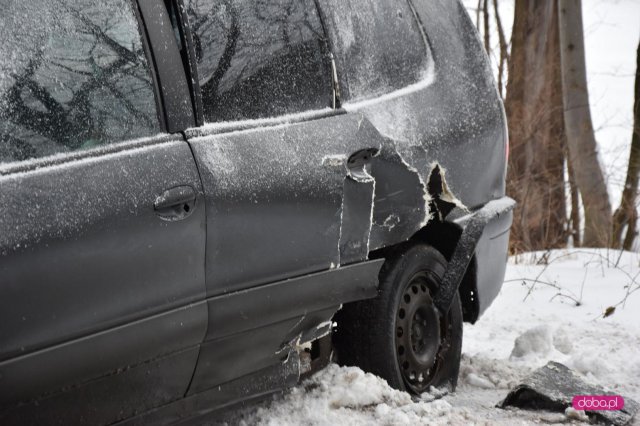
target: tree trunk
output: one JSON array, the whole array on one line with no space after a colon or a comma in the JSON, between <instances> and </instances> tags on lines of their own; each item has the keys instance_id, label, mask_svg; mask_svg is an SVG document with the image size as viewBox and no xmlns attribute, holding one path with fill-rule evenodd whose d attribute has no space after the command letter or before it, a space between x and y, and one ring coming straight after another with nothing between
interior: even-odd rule
<instances>
[{"instance_id":1,"label":"tree trunk","mask_svg":"<svg viewBox=\"0 0 640 426\"><path fill-rule=\"evenodd\" d=\"M569 183L571 202L570 225L570 229L573 240L573 247L581 247L580 233L581 229L580 208L579 191L575 182L575 174L567 155L567 172Z\"/></svg>"},{"instance_id":2,"label":"tree trunk","mask_svg":"<svg viewBox=\"0 0 640 426\"><path fill-rule=\"evenodd\" d=\"M499 45L500 53L498 67L498 80L497 82L500 95L503 100L504 98L504 77L505 65L509 66L508 65L509 59L508 46L505 35L498 7L498 0L493 0L493 5L497 31L498 33Z\"/></svg>"},{"instance_id":3,"label":"tree trunk","mask_svg":"<svg viewBox=\"0 0 640 426\"><path fill-rule=\"evenodd\" d=\"M622 247L626 250L631 250L636 232L637 213L636 206L636 199L638 191L638 179L640 172L640 43L637 50L637 63L635 81L633 113L633 126L632 139L626 179L620 206L616 211L613 218L613 247L617 248L621 248L622 233L626 226L627 232Z\"/></svg>"},{"instance_id":4,"label":"tree trunk","mask_svg":"<svg viewBox=\"0 0 640 426\"><path fill-rule=\"evenodd\" d=\"M562 80L564 107L564 118L570 162L575 173L575 179L583 202L585 225L583 246L592 247L609 246L611 231L611 208L603 173L598 160L598 152L590 112L586 72L581 0L558 0Z\"/></svg>"},{"instance_id":5,"label":"tree trunk","mask_svg":"<svg viewBox=\"0 0 640 426\"><path fill-rule=\"evenodd\" d=\"M491 55L490 31L490 22L489 11L488 0L484 0L483 7L484 34L484 43L485 49L488 55Z\"/></svg>"},{"instance_id":6,"label":"tree trunk","mask_svg":"<svg viewBox=\"0 0 640 426\"><path fill-rule=\"evenodd\" d=\"M564 194L564 129L560 66L559 38L556 1L516 0L511 53L508 65L508 85L505 105L509 124L510 152L507 185L507 191L518 203L514 216L511 244L511 252L561 247L566 246L568 235L566 228L566 202Z\"/></svg>"}]
</instances>

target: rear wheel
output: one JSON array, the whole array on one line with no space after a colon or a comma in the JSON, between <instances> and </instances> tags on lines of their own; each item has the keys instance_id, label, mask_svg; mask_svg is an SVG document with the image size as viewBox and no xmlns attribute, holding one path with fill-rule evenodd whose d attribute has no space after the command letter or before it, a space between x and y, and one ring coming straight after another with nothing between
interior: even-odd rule
<instances>
[{"instance_id":1,"label":"rear wheel","mask_svg":"<svg viewBox=\"0 0 640 426\"><path fill-rule=\"evenodd\" d=\"M430 386L455 388L459 369L462 340L462 311L459 296L455 297L449 312L442 314L434 304L433 299L441 283L447 263L445 258L435 248L425 245L415 245L401 252L389 257L381 270L378 298L347 304L336 316L338 327L334 337L338 360L341 364L358 366L387 380L391 386L417 394L427 391Z\"/></svg>"}]
</instances>

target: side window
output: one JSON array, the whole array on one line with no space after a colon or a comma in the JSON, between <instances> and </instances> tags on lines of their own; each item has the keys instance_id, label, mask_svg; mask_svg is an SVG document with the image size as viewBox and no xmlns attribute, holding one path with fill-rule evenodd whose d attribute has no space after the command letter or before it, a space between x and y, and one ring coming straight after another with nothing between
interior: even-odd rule
<instances>
[{"instance_id":1,"label":"side window","mask_svg":"<svg viewBox=\"0 0 640 426\"><path fill-rule=\"evenodd\" d=\"M333 47L340 74L343 100L352 101L375 97L407 86L423 79L428 66L427 45L423 34L408 0L319 0L324 13L327 17L327 30L333 43Z\"/></svg>"},{"instance_id":2,"label":"side window","mask_svg":"<svg viewBox=\"0 0 640 426\"><path fill-rule=\"evenodd\" d=\"M330 107L332 98L331 66L323 30L314 0L184 0L197 59L197 72L202 95L205 122L214 122L261 118Z\"/></svg>"},{"instance_id":3,"label":"side window","mask_svg":"<svg viewBox=\"0 0 640 426\"><path fill-rule=\"evenodd\" d=\"M154 134L160 131L152 81L142 45L137 21L130 0L23 0L10 2L3 9L0 19L2 31L0 47L0 163L15 161L78 150Z\"/></svg>"}]
</instances>

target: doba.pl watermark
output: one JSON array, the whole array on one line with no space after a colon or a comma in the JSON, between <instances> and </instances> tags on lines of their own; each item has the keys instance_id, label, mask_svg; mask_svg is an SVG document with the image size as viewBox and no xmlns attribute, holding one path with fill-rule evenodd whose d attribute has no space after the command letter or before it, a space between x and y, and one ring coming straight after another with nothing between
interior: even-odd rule
<instances>
[{"instance_id":1,"label":"doba.pl watermark","mask_svg":"<svg viewBox=\"0 0 640 426\"><path fill-rule=\"evenodd\" d=\"M572 402L573 409L579 410L594 411L605 410L609 411L620 410L624 408L624 401L623 397L615 395L578 395L573 397Z\"/></svg>"}]
</instances>

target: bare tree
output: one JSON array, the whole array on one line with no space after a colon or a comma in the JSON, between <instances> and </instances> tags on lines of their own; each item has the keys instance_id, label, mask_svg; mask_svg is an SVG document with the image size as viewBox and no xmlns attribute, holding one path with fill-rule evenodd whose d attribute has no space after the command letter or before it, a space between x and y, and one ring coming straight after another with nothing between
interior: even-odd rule
<instances>
[{"instance_id":1,"label":"bare tree","mask_svg":"<svg viewBox=\"0 0 640 426\"><path fill-rule=\"evenodd\" d=\"M500 95L504 100L504 91L506 74L509 58L509 45L505 36L504 29L498 6L498 0L478 0L477 8L475 9L476 17L476 27L483 41L483 45L490 59L495 59L498 71L497 82ZM491 20L495 20L495 28L498 38L498 45L499 55L497 59L493 54L494 46L492 46L491 38L492 32Z\"/></svg>"},{"instance_id":2,"label":"bare tree","mask_svg":"<svg viewBox=\"0 0 640 426\"><path fill-rule=\"evenodd\" d=\"M565 150L565 154L567 167L567 171L571 203L571 208L569 228L572 236L573 247L581 247L581 222L580 199L579 191L575 181L575 173L571 164L568 160L569 157Z\"/></svg>"},{"instance_id":3,"label":"bare tree","mask_svg":"<svg viewBox=\"0 0 640 426\"><path fill-rule=\"evenodd\" d=\"M505 104L509 123L510 153L507 183L507 193L519 202L514 215L511 244L512 252L565 246L567 242L564 169L565 159L564 150L565 140L561 83L558 21L556 1L516 0L507 92Z\"/></svg>"},{"instance_id":4,"label":"bare tree","mask_svg":"<svg viewBox=\"0 0 640 426\"><path fill-rule=\"evenodd\" d=\"M501 96L504 98L503 90L504 84L505 67L508 65L510 59L508 42L507 43L498 7L498 0L493 0L493 5L499 42L499 47L500 53L498 65L498 88Z\"/></svg>"},{"instance_id":5,"label":"bare tree","mask_svg":"<svg viewBox=\"0 0 640 426\"><path fill-rule=\"evenodd\" d=\"M638 190L638 180L640 172L640 42L636 52L637 59L634 94L633 115L633 128L631 145L627 172L625 184L622 195L621 203L613 217L613 231L612 246L618 248L622 248L626 250L631 250L635 237L638 214L637 215L636 201ZM626 226L626 235L622 241L622 235Z\"/></svg>"},{"instance_id":6,"label":"bare tree","mask_svg":"<svg viewBox=\"0 0 640 426\"><path fill-rule=\"evenodd\" d=\"M558 0L558 6L562 79L562 90L564 106L564 118L569 156L569 160L575 173L575 181L580 193L584 208L585 228L583 242L584 246L600 247L609 245L611 232L611 209L604 177L598 158L597 146L590 111L586 72L581 0Z\"/></svg>"},{"instance_id":7,"label":"bare tree","mask_svg":"<svg viewBox=\"0 0 640 426\"><path fill-rule=\"evenodd\" d=\"M491 52L490 29L490 19L489 15L490 13L489 9L488 0L484 0L483 5L483 11L484 33L484 43L485 49L488 53Z\"/></svg>"}]
</instances>

